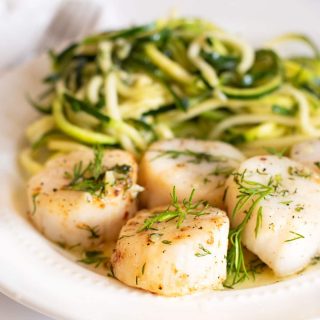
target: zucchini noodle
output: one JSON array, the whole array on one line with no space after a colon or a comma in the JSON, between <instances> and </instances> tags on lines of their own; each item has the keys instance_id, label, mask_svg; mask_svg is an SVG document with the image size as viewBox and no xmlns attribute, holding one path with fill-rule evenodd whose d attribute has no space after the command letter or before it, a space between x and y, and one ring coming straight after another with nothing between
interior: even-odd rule
<instances>
[{"instance_id":1,"label":"zucchini noodle","mask_svg":"<svg viewBox=\"0 0 320 320\"><path fill-rule=\"evenodd\" d=\"M63 105L57 98L53 103L53 114L56 124L60 130L69 136L75 138L80 141L85 143L92 144L110 144L115 143L115 139L112 137L104 134L93 132L89 130L77 127L69 122L65 117L63 111Z\"/></svg>"},{"instance_id":2,"label":"zucchini noodle","mask_svg":"<svg viewBox=\"0 0 320 320\"><path fill-rule=\"evenodd\" d=\"M133 153L138 157L154 140L190 137L202 139L217 139L234 144L249 155L262 154L265 147L286 148L297 142L307 139L320 137L320 54L316 44L305 35L290 33L276 38L256 49L238 37L224 31L209 22L199 19L171 17L147 24L93 35L71 45L57 53L51 52L52 72L43 80L47 88L39 98L30 99L31 104L43 115L25 130L29 146L22 151L20 159L26 170L32 174L40 170L47 160L61 153L84 149L97 144L112 147L120 147ZM312 52L310 56L302 55L281 56L277 48L291 43L304 44Z\"/></svg>"}]
</instances>

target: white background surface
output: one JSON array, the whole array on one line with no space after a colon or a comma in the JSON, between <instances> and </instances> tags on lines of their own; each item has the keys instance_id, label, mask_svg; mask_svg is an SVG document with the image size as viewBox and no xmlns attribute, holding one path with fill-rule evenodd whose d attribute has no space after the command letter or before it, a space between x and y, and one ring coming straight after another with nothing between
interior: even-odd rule
<instances>
[{"instance_id":1,"label":"white background surface","mask_svg":"<svg viewBox=\"0 0 320 320\"><path fill-rule=\"evenodd\" d=\"M49 318L33 311L15 302L4 295L0 293L0 319L7 320L49 320Z\"/></svg>"},{"instance_id":2,"label":"white background surface","mask_svg":"<svg viewBox=\"0 0 320 320\"><path fill-rule=\"evenodd\" d=\"M280 25L285 16L289 16L288 22L281 31L292 30L313 30L317 31L319 24L320 0L278 0L277 7L273 7L274 14L270 22L270 16L264 16L264 10L270 11L270 1L229 0L219 1L212 0L212 11L203 14L208 18L227 28L232 31L247 35L251 38L257 38L257 34L264 41L269 34L267 26L274 23ZM53 13L60 0L0 0L0 69L11 67L18 61L22 60L31 55L32 49L41 36ZM99 1L104 4L104 8L101 26L117 26L123 23L123 15L130 22L134 22L139 14L141 1L127 0L128 6L120 8L114 4L117 0ZM150 12L149 16L144 19L149 20L167 13L170 8L176 8L186 13L203 16L201 6L201 0L194 1L190 0L161 0L161 9L157 8L156 1L144 1L144 10ZM48 318L32 311L14 302L0 293L0 320L48 320ZM242 12L248 19L252 19L251 23L243 24ZM253 31L252 26L256 21L257 29ZM251 3L250 7L245 5Z\"/></svg>"}]
</instances>

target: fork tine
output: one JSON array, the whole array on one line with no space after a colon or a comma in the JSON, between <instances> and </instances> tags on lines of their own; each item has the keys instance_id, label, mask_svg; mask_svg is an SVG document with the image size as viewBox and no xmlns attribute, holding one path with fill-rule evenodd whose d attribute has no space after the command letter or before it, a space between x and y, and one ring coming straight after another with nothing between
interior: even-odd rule
<instances>
[{"instance_id":1,"label":"fork tine","mask_svg":"<svg viewBox=\"0 0 320 320\"><path fill-rule=\"evenodd\" d=\"M56 34L59 34L62 29L62 23L59 23L61 20L64 21L63 17L64 17L66 10L67 6L69 2L62 2L58 8L57 11L46 29L40 42L38 43L40 44L39 49L46 49L52 45L52 44L55 40Z\"/></svg>"},{"instance_id":2,"label":"fork tine","mask_svg":"<svg viewBox=\"0 0 320 320\"><path fill-rule=\"evenodd\" d=\"M94 31L96 25L98 24L99 20L100 12L100 8L98 7L94 9L93 12L90 17L89 17L87 22L84 28L83 27L83 31L81 35L82 36L84 36L93 31Z\"/></svg>"},{"instance_id":3,"label":"fork tine","mask_svg":"<svg viewBox=\"0 0 320 320\"><path fill-rule=\"evenodd\" d=\"M74 39L91 30L97 22L100 14L100 9L97 3L91 3L87 1L80 1L70 0L62 3L59 7L51 22L47 28L37 48L37 51L42 51L49 48L55 47L64 41Z\"/></svg>"}]
</instances>

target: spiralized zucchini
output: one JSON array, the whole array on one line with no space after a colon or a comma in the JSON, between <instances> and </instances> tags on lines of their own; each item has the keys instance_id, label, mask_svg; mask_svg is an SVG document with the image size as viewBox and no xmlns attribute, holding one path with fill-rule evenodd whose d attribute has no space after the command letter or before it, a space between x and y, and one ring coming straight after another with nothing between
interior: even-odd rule
<instances>
[{"instance_id":1,"label":"spiralized zucchini","mask_svg":"<svg viewBox=\"0 0 320 320\"><path fill-rule=\"evenodd\" d=\"M94 35L72 44L61 52L57 53L51 51L52 71L43 81L49 87L40 98L32 100L32 105L44 115L27 129L27 136L31 146L21 154L22 162L28 171L35 172L40 169L45 161L56 153L64 152L98 144L121 147L139 156L154 140L178 137L192 137L204 139L219 139L236 145L249 155L261 153L266 146L285 148L296 142L313 137L320 137L320 55L316 45L306 36L298 34L286 34L275 39L259 49L255 49L244 41L223 31L211 23L198 19L181 19L158 20L149 24ZM276 49L288 42L298 42L310 48L311 56L280 57Z\"/></svg>"}]
</instances>

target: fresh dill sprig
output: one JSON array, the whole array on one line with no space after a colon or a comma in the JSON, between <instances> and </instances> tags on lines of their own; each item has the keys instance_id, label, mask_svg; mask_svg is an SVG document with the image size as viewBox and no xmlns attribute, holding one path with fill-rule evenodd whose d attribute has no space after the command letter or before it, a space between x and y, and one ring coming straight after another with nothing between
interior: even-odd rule
<instances>
[{"instance_id":1,"label":"fresh dill sprig","mask_svg":"<svg viewBox=\"0 0 320 320\"><path fill-rule=\"evenodd\" d=\"M228 159L224 156L219 156L213 155L209 153L203 152L198 152L187 149L185 150L152 150L160 153L153 160L163 157L169 157L172 159L176 159L183 156L186 157L190 158L188 161L189 163L198 164L205 162L211 163L216 162L223 162L227 160Z\"/></svg>"},{"instance_id":2,"label":"fresh dill sprig","mask_svg":"<svg viewBox=\"0 0 320 320\"><path fill-rule=\"evenodd\" d=\"M80 161L74 165L72 175L68 172L65 173L65 177L71 181L64 188L64 189L87 192L91 194L100 198L107 192L106 188L108 184L105 178L106 172L111 171L116 174L116 181L120 182L121 181L125 181L125 188L127 189L131 186L131 182L126 180L131 169L131 166L125 164L121 165L116 165L111 168L106 168L103 164L103 149L100 147L96 147L94 150L94 158L92 162L91 160L85 168L82 161Z\"/></svg>"},{"instance_id":3,"label":"fresh dill sprig","mask_svg":"<svg viewBox=\"0 0 320 320\"><path fill-rule=\"evenodd\" d=\"M66 178L71 180L65 188L70 190L87 192L93 195L100 197L105 193L105 185L106 187L105 178L105 173L106 169L102 166L103 150L101 147L96 147L94 150L94 159L85 167L83 167L83 163L84 162L80 161L74 165L72 175L68 172L64 173Z\"/></svg>"},{"instance_id":4,"label":"fresh dill sprig","mask_svg":"<svg viewBox=\"0 0 320 320\"><path fill-rule=\"evenodd\" d=\"M245 262L242 244L242 236L244 229L254 212L258 208L256 220L255 234L256 238L262 223L262 207L259 207L260 201L273 194L279 191L280 179L271 177L266 185L258 182L245 179L246 170L242 173L234 173L234 180L238 187L239 194L238 196L238 200L232 212L231 216L232 220L245 206L249 204L249 206L245 211L245 216L241 223L235 228L230 230L229 235L229 243L230 243L227 255L227 260L228 278L226 282L227 284L232 286L248 278L248 271Z\"/></svg>"},{"instance_id":5,"label":"fresh dill sprig","mask_svg":"<svg viewBox=\"0 0 320 320\"><path fill-rule=\"evenodd\" d=\"M171 194L171 203L166 210L157 213L144 221L144 223L138 231L139 232L146 230L153 229L154 224L157 223L166 222L173 219L177 219L177 228L180 228L185 219L187 215L202 216L200 215L210 214L205 210L210 206L207 202L201 200L193 203L193 198L195 193L195 189L192 189L191 193L188 199L183 199L182 203L179 202L176 192L175 185Z\"/></svg>"}]
</instances>

